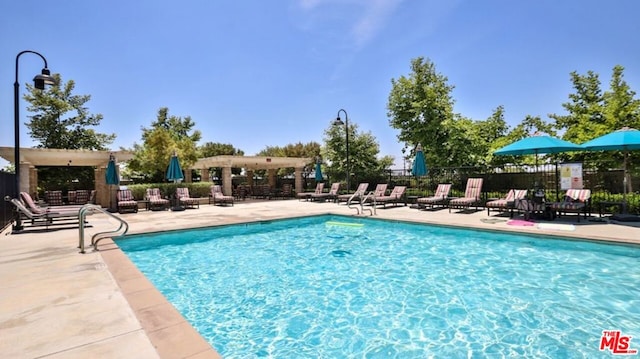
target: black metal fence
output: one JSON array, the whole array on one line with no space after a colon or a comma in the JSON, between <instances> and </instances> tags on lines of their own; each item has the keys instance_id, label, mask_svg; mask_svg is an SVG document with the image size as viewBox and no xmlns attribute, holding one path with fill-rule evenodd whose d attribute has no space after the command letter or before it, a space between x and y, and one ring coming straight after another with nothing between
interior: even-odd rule
<instances>
[{"instance_id":1,"label":"black metal fence","mask_svg":"<svg viewBox=\"0 0 640 359\"><path fill-rule=\"evenodd\" d=\"M5 196L9 196L14 199L17 195L15 189L15 174L4 172L0 172L0 229L3 229L13 221L14 215L13 205L9 202L5 201Z\"/></svg>"}]
</instances>

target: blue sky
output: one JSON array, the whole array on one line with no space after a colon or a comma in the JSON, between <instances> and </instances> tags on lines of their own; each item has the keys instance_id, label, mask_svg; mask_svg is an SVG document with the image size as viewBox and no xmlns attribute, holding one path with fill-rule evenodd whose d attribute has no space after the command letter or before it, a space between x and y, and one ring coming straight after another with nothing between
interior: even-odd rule
<instances>
[{"instance_id":1,"label":"blue sky","mask_svg":"<svg viewBox=\"0 0 640 359\"><path fill-rule=\"evenodd\" d=\"M75 94L90 94L89 111L105 116L97 131L118 134L112 149L140 144L141 128L150 126L160 107L169 107L171 115L190 116L203 134L203 142L230 143L250 156L269 146L284 146L291 143L316 141L322 143L323 133L342 107L361 131L371 132L380 143L381 154L396 157L396 168L402 168L401 149L396 130L390 127L386 108L392 78L410 74L410 60L420 56L433 60L437 69L454 86L455 112L477 120L485 120L499 104L505 107L508 124L515 125L527 115L546 117L550 113L564 113L561 105L572 91L569 72L597 72L606 90L614 65L625 66L625 79L634 91L640 91L640 49L638 45L640 2L636 0L549 0L527 1L499 0L476 1L430 0L307 0L253 1L167 0L105 1L69 0L54 2L25 0L0 2L0 146L13 146L13 85L15 78L15 56L22 50L36 50L46 57L51 71L76 82ZM23 95L26 85L43 67L39 57L27 54L20 57L19 79ZM21 100L21 143L24 148L34 144L27 135L25 101Z\"/></svg>"}]
</instances>

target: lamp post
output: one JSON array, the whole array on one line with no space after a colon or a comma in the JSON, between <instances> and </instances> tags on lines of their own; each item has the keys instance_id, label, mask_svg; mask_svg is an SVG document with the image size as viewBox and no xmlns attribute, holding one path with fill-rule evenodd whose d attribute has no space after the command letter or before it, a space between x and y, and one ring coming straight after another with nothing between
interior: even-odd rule
<instances>
[{"instance_id":1,"label":"lamp post","mask_svg":"<svg viewBox=\"0 0 640 359\"><path fill-rule=\"evenodd\" d=\"M344 109L340 109L337 114L337 118L332 124L338 126L345 124L346 144L346 179L347 193L349 193L350 187L350 172L349 149L349 137L348 130L349 132L348 117L347 113ZM343 112L345 116L345 121L343 122L340 117L340 112Z\"/></svg>"},{"instance_id":2,"label":"lamp post","mask_svg":"<svg viewBox=\"0 0 640 359\"><path fill-rule=\"evenodd\" d=\"M14 92L14 111L15 141L14 154L15 176L15 181L16 195L19 196L20 190L20 133L19 128L20 124L19 107L19 85L18 78L19 60L20 56L26 53L31 53L39 56L44 61L44 67L41 72L41 74L36 75L33 80L34 82L34 87L41 90L45 88L45 85L54 85L56 80L51 76L47 65L47 61L45 57L36 51L26 50L19 53L16 57ZM19 231L23 229L20 214L16 218L15 224L12 230Z\"/></svg>"}]
</instances>

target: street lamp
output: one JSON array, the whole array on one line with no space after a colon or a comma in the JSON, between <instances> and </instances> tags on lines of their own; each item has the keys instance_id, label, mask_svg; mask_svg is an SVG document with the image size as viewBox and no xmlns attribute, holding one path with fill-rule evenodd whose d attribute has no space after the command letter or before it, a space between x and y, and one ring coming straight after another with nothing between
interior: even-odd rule
<instances>
[{"instance_id":1,"label":"street lamp","mask_svg":"<svg viewBox=\"0 0 640 359\"><path fill-rule=\"evenodd\" d=\"M333 125L338 126L345 125L346 143L346 179L347 193L349 193L350 187L350 173L349 150L349 137L348 130L349 132L348 117L347 113L344 109L340 109L337 114L337 118L333 123ZM345 117L345 121L343 122L340 117L340 112L344 112Z\"/></svg>"},{"instance_id":2,"label":"street lamp","mask_svg":"<svg viewBox=\"0 0 640 359\"><path fill-rule=\"evenodd\" d=\"M26 53L31 53L39 56L44 61L44 67L41 72L41 74L36 75L33 80L34 82L34 87L41 90L45 88L45 85L55 85L55 79L51 76L47 65L47 61L44 56L37 52L29 50L26 50L19 53L16 57L14 92L14 110L15 142L14 155L15 177L15 181L16 195L19 196L20 190L20 133L19 128L20 124L19 109L19 97L18 66L20 56ZM13 230L18 231L22 230L23 228L20 215L18 213Z\"/></svg>"}]
</instances>

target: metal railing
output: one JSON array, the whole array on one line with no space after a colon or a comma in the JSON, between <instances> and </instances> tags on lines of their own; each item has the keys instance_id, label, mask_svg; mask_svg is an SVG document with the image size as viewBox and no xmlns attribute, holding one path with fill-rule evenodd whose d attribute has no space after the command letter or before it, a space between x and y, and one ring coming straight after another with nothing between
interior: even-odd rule
<instances>
[{"instance_id":1,"label":"metal railing","mask_svg":"<svg viewBox=\"0 0 640 359\"><path fill-rule=\"evenodd\" d=\"M85 223L86 215L90 212L100 212L117 220L120 224L118 228L114 230L99 232L94 234L91 239L91 244L94 248L94 252L98 250L98 243L103 239L126 234L128 231L129 227L128 223L119 217L97 205L87 204L82 207L79 212L79 245L80 253L85 253Z\"/></svg>"}]
</instances>

